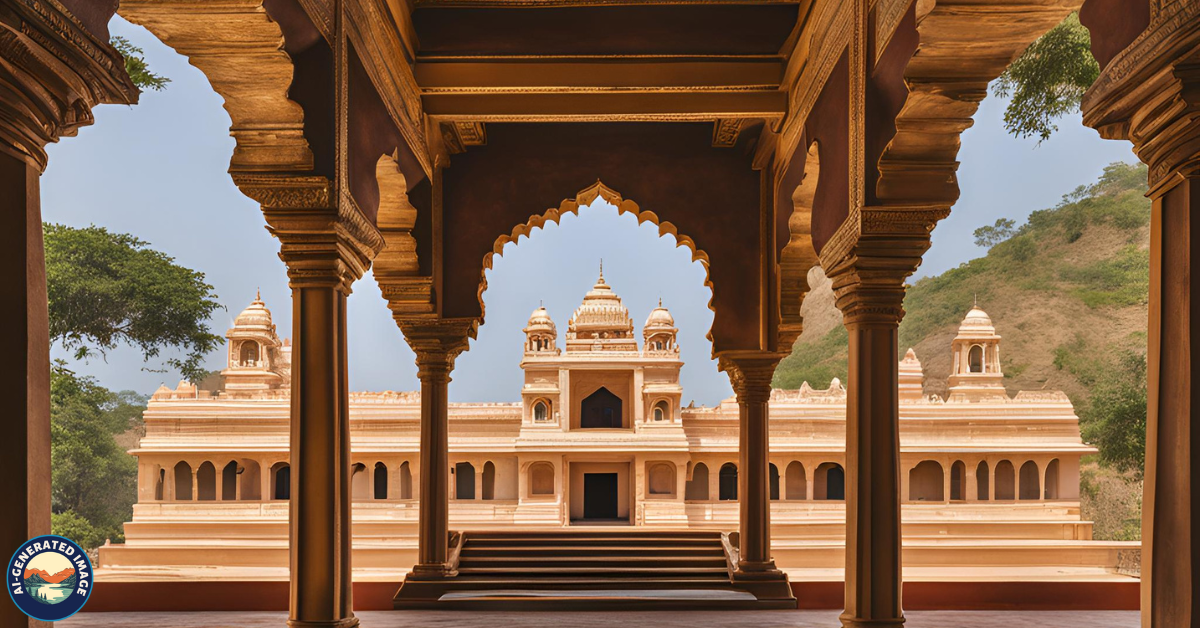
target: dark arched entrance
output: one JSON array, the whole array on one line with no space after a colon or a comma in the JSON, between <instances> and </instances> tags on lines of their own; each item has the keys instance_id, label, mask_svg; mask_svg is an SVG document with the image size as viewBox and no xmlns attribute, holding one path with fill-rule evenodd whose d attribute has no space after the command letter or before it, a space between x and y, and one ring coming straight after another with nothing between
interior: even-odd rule
<instances>
[{"instance_id":1,"label":"dark arched entrance","mask_svg":"<svg viewBox=\"0 0 1200 628\"><path fill-rule=\"evenodd\" d=\"M582 401L581 408L581 428L622 428L622 400L603 386Z\"/></svg>"}]
</instances>

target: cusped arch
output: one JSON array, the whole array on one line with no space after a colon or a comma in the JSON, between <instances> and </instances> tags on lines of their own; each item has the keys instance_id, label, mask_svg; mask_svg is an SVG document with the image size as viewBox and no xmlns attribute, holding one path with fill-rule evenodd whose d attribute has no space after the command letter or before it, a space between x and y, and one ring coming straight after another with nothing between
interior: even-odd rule
<instances>
[{"instance_id":1,"label":"cusped arch","mask_svg":"<svg viewBox=\"0 0 1200 628\"><path fill-rule=\"evenodd\" d=\"M661 220L654 212L642 209L635 201L623 198L621 193L607 186L598 179L595 183L581 190L572 198L564 199L557 208L549 208L544 213L531 215L526 222L516 225L510 233L499 236L494 242L491 251L484 255L477 294L481 314L480 324L486 314L485 302L483 296L487 288L486 272L492 269L494 257L503 255L504 246L510 243L516 245L521 237L530 237L534 229L542 228L548 223L558 223L566 215L579 213L580 208L591 205L598 197L617 207L618 215L630 213L637 219L639 225L648 222L657 225L660 237L671 236L675 239L677 247L685 247L690 251L692 262L700 262L705 271L704 285L709 289L710 297L707 305L709 310L715 312L713 301L715 290L711 276L709 255L698 247L692 238L679 232L677 226L670 222ZM713 341L711 328L706 337Z\"/></svg>"},{"instance_id":2,"label":"cusped arch","mask_svg":"<svg viewBox=\"0 0 1200 628\"><path fill-rule=\"evenodd\" d=\"M187 58L190 64L202 71L215 91L221 96L232 123L230 131L236 142L230 166L230 172L300 172L313 170L314 157L304 133L304 113L301 106L289 98L294 72L293 60L284 49L284 34L279 22L273 19L263 6L263 0L227 0L217 3L191 3L182 11L177 3L160 0L121 0L119 11L121 16L148 29L164 43Z\"/></svg>"},{"instance_id":3,"label":"cusped arch","mask_svg":"<svg viewBox=\"0 0 1200 628\"><path fill-rule=\"evenodd\" d=\"M806 150L799 184L789 192L792 211L788 218L788 241L780 252L779 261L780 293L780 349L789 351L802 332L803 319L801 309L805 297L811 288L808 279L809 271L819 262L812 236L812 215L815 203L820 170L819 142L812 141Z\"/></svg>"}]
</instances>

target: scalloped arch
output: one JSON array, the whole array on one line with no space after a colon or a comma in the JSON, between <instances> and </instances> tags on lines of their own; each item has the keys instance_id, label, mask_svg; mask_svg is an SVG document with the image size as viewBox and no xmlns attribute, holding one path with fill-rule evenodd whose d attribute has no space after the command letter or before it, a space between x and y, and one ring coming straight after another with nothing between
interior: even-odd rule
<instances>
[{"instance_id":1,"label":"scalloped arch","mask_svg":"<svg viewBox=\"0 0 1200 628\"><path fill-rule=\"evenodd\" d=\"M516 225L510 233L502 235L495 240L491 251L484 255L477 294L481 311L480 324L487 315L483 296L487 289L486 272L492 269L494 256L502 256L504 245L511 243L516 245L521 237L531 237L533 229L542 228L547 222L558 223L566 214L578 214L580 208L591 205L598 197L617 207L618 214L631 213L640 224L651 222L657 226L660 237L671 236L675 239L677 247L686 247L691 253L692 261L701 263L705 270L704 285L709 289L710 295L707 308L715 313L713 302L715 290L711 277L709 255L697 246L692 238L679 232L678 228L671 222L662 220L653 212L641 209L635 201L623 198L621 193L607 186L599 179L595 183L581 190L572 198L564 199L558 206L547 209L544 213L531 215L526 222ZM705 337L713 343L711 326Z\"/></svg>"},{"instance_id":2,"label":"scalloped arch","mask_svg":"<svg viewBox=\"0 0 1200 628\"><path fill-rule=\"evenodd\" d=\"M820 149L818 141L812 141L806 150L802 182L789 194L793 204L793 210L788 219L789 239L779 256L780 292L780 350L789 351L802 332L803 322L801 307L809 290L808 273L819 261L812 237L812 215L820 173Z\"/></svg>"}]
</instances>

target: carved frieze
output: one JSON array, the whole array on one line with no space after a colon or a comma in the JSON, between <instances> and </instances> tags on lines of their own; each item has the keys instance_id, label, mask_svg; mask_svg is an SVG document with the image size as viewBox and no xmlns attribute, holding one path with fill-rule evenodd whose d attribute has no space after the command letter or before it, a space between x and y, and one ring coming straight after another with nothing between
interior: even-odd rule
<instances>
[{"instance_id":1,"label":"carved frieze","mask_svg":"<svg viewBox=\"0 0 1200 628\"><path fill-rule=\"evenodd\" d=\"M733 147L736 143L741 131L744 121L741 119L719 119L714 124L713 140L712 143L713 147Z\"/></svg>"}]
</instances>

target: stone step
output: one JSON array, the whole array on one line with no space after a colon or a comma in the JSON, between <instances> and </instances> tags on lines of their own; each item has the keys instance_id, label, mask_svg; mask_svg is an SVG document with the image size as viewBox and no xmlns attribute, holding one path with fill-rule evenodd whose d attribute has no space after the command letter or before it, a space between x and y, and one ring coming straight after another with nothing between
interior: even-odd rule
<instances>
[{"instance_id":1,"label":"stone step","mask_svg":"<svg viewBox=\"0 0 1200 628\"><path fill-rule=\"evenodd\" d=\"M463 560L468 557L537 556L588 556L597 554L597 548L584 546L545 545L540 546L516 545L495 547L491 546L478 546L468 540L461 553ZM644 546L640 547L616 546L602 548L605 556L657 557L664 556L689 556L724 557L724 549L719 545L714 544L698 545L680 545Z\"/></svg>"},{"instance_id":2,"label":"stone step","mask_svg":"<svg viewBox=\"0 0 1200 628\"><path fill-rule=\"evenodd\" d=\"M551 571L556 571L568 567L619 568L635 569L648 564L654 564L656 569L664 567L670 568L725 569L727 564L724 557L664 556L653 557L593 555L594 556L527 556L481 557L473 556L460 558L459 571L480 568L500 568L509 569L538 568Z\"/></svg>"},{"instance_id":3,"label":"stone step","mask_svg":"<svg viewBox=\"0 0 1200 628\"><path fill-rule=\"evenodd\" d=\"M526 578L559 578L565 575L577 577L596 578L648 578L671 577L683 579L694 578L702 578L729 577L724 567L707 567L703 568L691 567L609 567L589 565L585 566L538 566L521 566L459 567L458 571L460 575L507 575Z\"/></svg>"}]
</instances>

